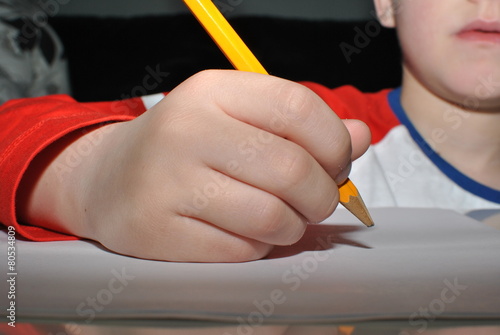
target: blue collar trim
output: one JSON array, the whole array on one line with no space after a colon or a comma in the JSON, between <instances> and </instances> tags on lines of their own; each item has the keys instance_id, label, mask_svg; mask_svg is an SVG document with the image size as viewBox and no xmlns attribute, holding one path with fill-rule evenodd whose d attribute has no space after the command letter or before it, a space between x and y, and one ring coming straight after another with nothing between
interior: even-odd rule
<instances>
[{"instance_id":1,"label":"blue collar trim","mask_svg":"<svg viewBox=\"0 0 500 335\"><path fill-rule=\"evenodd\" d=\"M397 88L388 94L388 100L391 107L401 123L407 128L411 136L420 148L431 161L447 176L459 186L469 192L494 203L500 203L500 191L489 187L483 184L477 182L462 173L446 161L436 152L429 145L413 125L409 119L401 104L401 88Z\"/></svg>"}]
</instances>

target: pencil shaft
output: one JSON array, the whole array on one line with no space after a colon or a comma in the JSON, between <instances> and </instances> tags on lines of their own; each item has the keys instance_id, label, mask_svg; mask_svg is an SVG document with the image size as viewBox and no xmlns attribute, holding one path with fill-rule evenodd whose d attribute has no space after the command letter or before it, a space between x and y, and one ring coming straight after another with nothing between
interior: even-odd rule
<instances>
[{"instance_id":1,"label":"pencil shaft","mask_svg":"<svg viewBox=\"0 0 500 335\"><path fill-rule=\"evenodd\" d=\"M267 74L267 72L236 32L214 4L210 1L198 0L183 0L198 20L216 43L227 58L237 70Z\"/></svg>"},{"instance_id":2,"label":"pencil shaft","mask_svg":"<svg viewBox=\"0 0 500 335\"><path fill-rule=\"evenodd\" d=\"M211 0L183 0L194 15L206 30L232 64L237 70L267 74L267 72L257 59L228 22ZM373 221L362 199L353 183L348 178L347 181L339 187L340 201L348 210L367 226L373 226Z\"/></svg>"}]
</instances>

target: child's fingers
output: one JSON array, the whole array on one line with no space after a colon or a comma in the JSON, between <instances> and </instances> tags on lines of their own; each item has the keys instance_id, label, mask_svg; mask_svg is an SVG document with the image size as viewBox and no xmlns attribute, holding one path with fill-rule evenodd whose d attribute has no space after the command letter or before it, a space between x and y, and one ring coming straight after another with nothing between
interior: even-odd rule
<instances>
[{"instance_id":1,"label":"child's fingers","mask_svg":"<svg viewBox=\"0 0 500 335\"><path fill-rule=\"evenodd\" d=\"M206 178L202 178L193 185L185 188L190 189L195 189L196 191L183 197L181 206L177 206L179 216L194 218L215 225L222 229L244 237L274 245L290 245L298 241L304 233L307 223L306 219L280 198L270 193L243 182L238 181L206 167Z\"/></svg>"},{"instance_id":2,"label":"child's fingers","mask_svg":"<svg viewBox=\"0 0 500 335\"><path fill-rule=\"evenodd\" d=\"M325 169L334 178L342 171L349 168L351 156L351 144L349 134L343 122L337 117L323 100L307 88L302 85L271 76L233 71L225 71L224 76L215 71L205 71L193 77L186 82L188 88L192 86L192 91L199 96L211 96L214 103L224 112L236 119L293 141L308 151ZM201 85L209 81L213 85ZM200 90L210 90L201 94Z\"/></svg>"},{"instance_id":3,"label":"child's fingers","mask_svg":"<svg viewBox=\"0 0 500 335\"><path fill-rule=\"evenodd\" d=\"M220 120L218 125L225 125L224 136L207 136L198 154L206 165L219 172L252 187L266 192L286 202L311 222L318 222L329 216L333 211L338 201L338 186L322 167L305 149L290 141L273 134L244 123L238 122L229 117L225 116L226 120ZM211 150L206 149L211 148L217 148L216 154Z\"/></svg>"},{"instance_id":4,"label":"child's fingers","mask_svg":"<svg viewBox=\"0 0 500 335\"><path fill-rule=\"evenodd\" d=\"M148 228L138 224L130 226L128 231L123 229L113 232L113 236L102 238L101 243L108 248L122 254L148 259L182 262L240 262L254 260L264 257L273 249L273 245L257 241L231 232L201 220L189 217L175 216L152 222L148 222Z\"/></svg>"}]
</instances>

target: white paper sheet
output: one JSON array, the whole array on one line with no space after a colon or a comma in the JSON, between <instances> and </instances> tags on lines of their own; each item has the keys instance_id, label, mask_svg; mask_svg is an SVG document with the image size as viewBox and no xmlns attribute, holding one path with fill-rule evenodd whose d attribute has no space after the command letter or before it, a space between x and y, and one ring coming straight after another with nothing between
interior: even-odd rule
<instances>
[{"instance_id":1,"label":"white paper sheet","mask_svg":"<svg viewBox=\"0 0 500 335\"><path fill-rule=\"evenodd\" d=\"M95 320L125 319L132 320L159 319L188 319L238 322L243 325L256 325L266 322L340 322L366 320L406 320L412 325L443 319L485 319L500 320L500 232L477 221L450 211L431 209L391 209L371 210L376 226L368 229L347 212L337 211L326 223L309 226L304 238L294 246L276 248L268 259L238 264L205 264L160 262L137 259L112 253L93 242L81 241L37 243L17 240L16 312L17 318L63 318L91 323ZM0 261L2 272L7 276L7 234L0 232ZM4 280L0 288L0 315L6 315L8 286Z\"/></svg>"}]
</instances>

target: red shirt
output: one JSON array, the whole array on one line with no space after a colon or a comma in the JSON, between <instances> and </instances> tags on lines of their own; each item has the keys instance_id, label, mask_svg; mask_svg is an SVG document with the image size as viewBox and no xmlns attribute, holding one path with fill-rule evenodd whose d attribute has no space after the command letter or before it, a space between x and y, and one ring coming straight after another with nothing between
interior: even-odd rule
<instances>
[{"instance_id":1,"label":"red shirt","mask_svg":"<svg viewBox=\"0 0 500 335\"><path fill-rule=\"evenodd\" d=\"M65 95L55 95L42 97L12 100L0 106L0 176L0 223L15 226L17 233L25 238L36 241L69 240L77 238L41 228L19 223L16 217L15 200L18 187L23 175L33 158L49 145L71 132L90 126L105 122L120 121L128 121L143 113L146 109L141 98L136 98L120 101L92 103L80 103ZM399 123L389 106L387 100L388 90L370 94L362 93L352 87L347 86L332 90L313 83L303 83L322 97L341 118L352 118L364 120L370 127L372 131L372 142L377 142L393 127Z\"/></svg>"}]
</instances>

